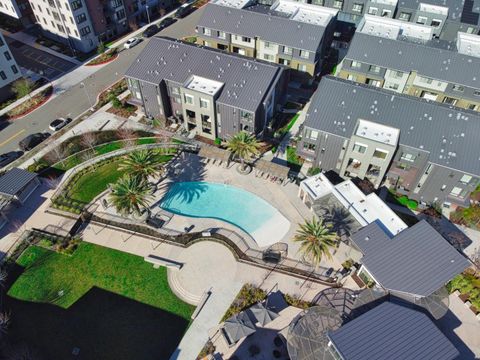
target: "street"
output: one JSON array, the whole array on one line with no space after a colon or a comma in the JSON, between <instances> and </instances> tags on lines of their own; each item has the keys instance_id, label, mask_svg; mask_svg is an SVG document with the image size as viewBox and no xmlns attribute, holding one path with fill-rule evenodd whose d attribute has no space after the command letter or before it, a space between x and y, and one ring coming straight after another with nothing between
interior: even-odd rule
<instances>
[{"instance_id":1,"label":"street","mask_svg":"<svg viewBox=\"0 0 480 360\"><path fill-rule=\"evenodd\" d=\"M95 100L98 94L115 82L122 78L124 73L130 65L147 44L150 39L144 39L141 43L133 48L128 50L121 50L117 59L111 63L101 68L97 71L83 80L79 79L77 84L54 98L38 109L26 116L10 123L6 122L0 123L0 154L10 151L18 149L18 142L28 135L34 133L48 131L48 126L55 118L62 117L68 117L75 118L90 108ZM157 35L179 38L192 35L195 25L203 10L199 9L183 19L180 19L170 27L165 29ZM81 85L84 84L85 88Z\"/></svg>"}]
</instances>

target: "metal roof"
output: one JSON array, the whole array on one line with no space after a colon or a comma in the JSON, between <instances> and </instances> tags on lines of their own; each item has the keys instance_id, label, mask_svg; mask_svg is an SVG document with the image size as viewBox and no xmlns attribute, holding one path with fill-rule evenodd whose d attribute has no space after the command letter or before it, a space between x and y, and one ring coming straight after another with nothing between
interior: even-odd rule
<instances>
[{"instance_id":1,"label":"metal roof","mask_svg":"<svg viewBox=\"0 0 480 360\"><path fill-rule=\"evenodd\" d=\"M328 76L322 79L317 90L312 99L306 119L305 126L349 139L354 132L358 119L364 119L400 129L399 143L423 151L430 153L429 162L479 176L480 172L480 143L477 138L480 133L480 114L476 112L462 109L403 94L397 94L389 91Z\"/></svg>"},{"instance_id":2,"label":"metal roof","mask_svg":"<svg viewBox=\"0 0 480 360\"><path fill-rule=\"evenodd\" d=\"M18 168L13 168L0 177L0 194L6 196L10 197L14 196L33 180L33 179L37 177L37 174Z\"/></svg>"},{"instance_id":3,"label":"metal roof","mask_svg":"<svg viewBox=\"0 0 480 360\"><path fill-rule=\"evenodd\" d=\"M389 302L385 302L344 325L337 330L329 332L328 336L344 360L382 360L386 359L393 360L415 360L419 359L428 360L450 360L458 358L459 352L446 337L426 315L418 311Z\"/></svg>"},{"instance_id":4,"label":"metal roof","mask_svg":"<svg viewBox=\"0 0 480 360\"><path fill-rule=\"evenodd\" d=\"M238 9L212 4L207 4L197 26L253 38L259 37L263 40L294 48L317 52L321 43L325 27L320 25L315 25L293 20L287 18L245 9Z\"/></svg>"},{"instance_id":5,"label":"metal roof","mask_svg":"<svg viewBox=\"0 0 480 360\"><path fill-rule=\"evenodd\" d=\"M360 248L364 256L361 261L367 270L381 286L391 291L412 294L420 296L428 296L444 285L454 277L470 266L470 262L454 248L430 224L423 220L413 226L404 230L391 239L387 239L383 236L376 237L379 230L372 226L364 233L362 238L357 234L351 237L352 241ZM367 233L369 238L368 242L364 240Z\"/></svg>"},{"instance_id":6,"label":"metal roof","mask_svg":"<svg viewBox=\"0 0 480 360\"><path fill-rule=\"evenodd\" d=\"M245 58L231 54L224 53L216 50L185 43L171 39L158 37L153 37L126 72L124 76L159 85L165 79L182 85L193 75L224 83L216 102L225 104L249 111L256 111L259 106L263 102L266 95L275 85L278 78L283 71L283 67L277 65Z\"/></svg>"},{"instance_id":7,"label":"metal roof","mask_svg":"<svg viewBox=\"0 0 480 360\"><path fill-rule=\"evenodd\" d=\"M448 50L434 45L435 41L429 43L430 45L410 41L390 39L362 33L356 32L351 42L346 58L366 63L409 73L415 70L419 75L439 80L441 80L474 88L480 89L480 76L478 70L480 67L480 58L466 55L457 52L456 47L453 43Z\"/></svg>"},{"instance_id":8,"label":"metal roof","mask_svg":"<svg viewBox=\"0 0 480 360\"><path fill-rule=\"evenodd\" d=\"M419 8L420 3L446 7L449 9L448 18L449 20L453 20L469 24L476 25L480 25L480 17L479 15L480 11L478 8L478 3L476 7L473 0L399 0L398 5L399 8L406 8L416 10Z\"/></svg>"}]
</instances>

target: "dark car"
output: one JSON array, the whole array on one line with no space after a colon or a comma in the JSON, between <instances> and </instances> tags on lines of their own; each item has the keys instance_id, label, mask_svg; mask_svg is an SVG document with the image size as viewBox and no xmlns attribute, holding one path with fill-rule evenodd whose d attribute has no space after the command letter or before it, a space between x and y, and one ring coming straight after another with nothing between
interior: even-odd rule
<instances>
[{"instance_id":1,"label":"dark car","mask_svg":"<svg viewBox=\"0 0 480 360\"><path fill-rule=\"evenodd\" d=\"M157 26L158 25L152 25L146 28L146 29L142 34L144 38L148 38L154 35L160 30Z\"/></svg>"},{"instance_id":2,"label":"dark car","mask_svg":"<svg viewBox=\"0 0 480 360\"><path fill-rule=\"evenodd\" d=\"M2 168L9 164L23 155L23 152L21 151L10 151L12 152L5 153L1 155L0 156L0 168Z\"/></svg>"},{"instance_id":3,"label":"dark car","mask_svg":"<svg viewBox=\"0 0 480 360\"><path fill-rule=\"evenodd\" d=\"M159 27L160 30L162 30L176 22L177 20L173 18L169 17L160 22Z\"/></svg>"},{"instance_id":4,"label":"dark car","mask_svg":"<svg viewBox=\"0 0 480 360\"><path fill-rule=\"evenodd\" d=\"M175 13L175 17L180 18L186 17L188 15L194 10L192 6L192 5L187 3L180 6Z\"/></svg>"},{"instance_id":5,"label":"dark car","mask_svg":"<svg viewBox=\"0 0 480 360\"><path fill-rule=\"evenodd\" d=\"M34 147L38 145L50 136L50 134L48 133L36 133L28 136L19 142L19 146L21 150L26 151L33 149Z\"/></svg>"}]
</instances>

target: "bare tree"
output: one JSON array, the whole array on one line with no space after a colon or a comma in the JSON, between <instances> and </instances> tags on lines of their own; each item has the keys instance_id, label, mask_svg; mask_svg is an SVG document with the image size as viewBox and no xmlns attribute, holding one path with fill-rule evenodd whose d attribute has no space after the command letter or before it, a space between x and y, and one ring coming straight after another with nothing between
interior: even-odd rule
<instances>
[{"instance_id":1,"label":"bare tree","mask_svg":"<svg viewBox=\"0 0 480 360\"><path fill-rule=\"evenodd\" d=\"M46 185L49 189L55 189L60 184L61 180L59 177L49 176L51 177L46 178L43 180Z\"/></svg>"},{"instance_id":2,"label":"bare tree","mask_svg":"<svg viewBox=\"0 0 480 360\"><path fill-rule=\"evenodd\" d=\"M166 14L166 9L162 8L160 8L159 11L160 17L164 17Z\"/></svg>"},{"instance_id":3,"label":"bare tree","mask_svg":"<svg viewBox=\"0 0 480 360\"><path fill-rule=\"evenodd\" d=\"M4 269L0 269L0 287L4 287L5 285L6 279L7 281L8 274L6 270Z\"/></svg>"},{"instance_id":4,"label":"bare tree","mask_svg":"<svg viewBox=\"0 0 480 360\"><path fill-rule=\"evenodd\" d=\"M84 150L81 154L81 157L84 162L89 160L95 157L96 154L94 150L93 149L89 149L85 151Z\"/></svg>"},{"instance_id":5,"label":"bare tree","mask_svg":"<svg viewBox=\"0 0 480 360\"><path fill-rule=\"evenodd\" d=\"M120 140L122 140L126 148L127 147L134 146L136 143L136 134L134 130L130 128L126 127L122 127L117 130L117 135Z\"/></svg>"},{"instance_id":6,"label":"bare tree","mask_svg":"<svg viewBox=\"0 0 480 360\"><path fill-rule=\"evenodd\" d=\"M46 160L51 164L54 164L58 162L63 162L67 156L68 152L64 146L60 145L55 147L49 152L45 155Z\"/></svg>"},{"instance_id":7,"label":"bare tree","mask_svg":"<svg viewBox=\"0 0 480 360\"><path fill-rule=\"evenodd\" d=\"M81 135L81 144L86 147L92 149L90 150L94 150L94 146L96 145L97 141L97 135L93 132L87 132Z\"/></svg>"},{"instance_id":8,"label":"bare tree","mask_svg":"<svg viewBox=\"0 0 480 360\"><path fill-rule=\"evenodd\" d=\"M10 323L10 313L3 311L4 312L0 312L0 333L6 334L8 332L8 328Z\"/></svg>"}]
</instances>

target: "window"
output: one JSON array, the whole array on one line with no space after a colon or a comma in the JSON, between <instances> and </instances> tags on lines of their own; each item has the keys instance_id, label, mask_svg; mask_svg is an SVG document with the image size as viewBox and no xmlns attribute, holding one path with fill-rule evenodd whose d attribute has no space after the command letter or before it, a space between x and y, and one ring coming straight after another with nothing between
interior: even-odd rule
<instances>
[{"instance_id":1,"label":"window","mask_svg":"<svg viewBox=\"0 0 480 360\"><path fill-rule=\"evenodd\" d=\"M263 58L268 61L274 61L274 56L270 54L263 54Z\"/></svg>"},{"instance_id":2,"label":"window","mask_svg":"<svg viewBox=\"0 0 480 360\"><path fill-rule=\"evenodd\" d=\"M418 24L425 25L427 21L427 18L422 16L419 16L416 22Z\"/></svg>"},{"instance_id":3,"label":"window","mask_svg":"<svg viewBox=\"0 0 480 360\"><path fill-rule=\"evenodd\" d=\"M397 79L401 79L402 78L404 73L400 71L392 71L391 73L393 77Z\"/></svg>"},{"instance_id":4,"label":"window","mask_svg":"<svg viewBox=\"0 0 480 360\"><path fill-rule=\"evenodd\" d=\"M85 13L82 13L76 16L76 20L78 24L82 23L87 20Z\"/></svg>"},{"instance_id":5,"label":"window","mask_svg":"<svg viewBox=\"0 0 480 360\"><path fill-rule=\"evenodd\" d=\"M292 48L285 46L283 48L283 53L285 54L292 55Z\"/></svg>"},{"instance_id":6,"label":"window","mask_svg":"<svg viewBox=\"0 0 480 360\"><path fill-rule=\"evenodd\" d=\"M373 152L373 157L381 159L386 159L387 155L388 157L388 152L381 149L375 149L374 154Z\"/></svg>"},{"instance_id":7,"label":"window","mask_svg":"<svg viewBox=\"0 0 480 360\"><path fill-rule=\"evenodd\" d=\"M453 85L452 90L455 91L460 92L464 92L464 87L459 85Z\"/></svg>"},{"instance_id":8,"label":"window","mask_svg":"<svg viewBox=\"0 0 480 360\"><path fill-rule=\"evenodd\" d=\"M403 12L401 12L398 19L400 20L409 21L410 21L411 17L411 13Z\"/></svg>"},{"instance_id":9,"label":"window","mask_svg":"<svg viewBox=\"0 0 480 360\"><path fill-rule=\"evenodd\" d=\"M282 64L288 66L290 65L290 61L286 59L279 58L279 64Z\"/></svg>"},{"instance_id":10,"label":"window","mask_svg":"<svg viewBox=\"0 0 480 360\"><path fill-rule=\"evenodd\" d=\"M116 19L119 20L124 19L126 17L126 13L124 9L122 9L116 12Z\"/></svg>"},{"instance_id":11,"label":"window","mask_svg":"<svg viewBox=\"0 0 480 360\"><path fill-rule=\"evenodd\" d=\"M306 59L310 58L309 57L309 51L301 50L300 51L300 57Z\"/></svg>"},{"instance_id":12,"label":"window","mask_svg":"<svg viewBox=\"0 0 480 360\"><path fill-rule=\"evenodd\" d=\"M355 143L353 148L353 152L354 151L358 153L363 154L366 152L367 148L367 146L362 144L356 143Z\"/></svg>"},{"instance_id":13,"label":"window","mask_svg":"<svg viewBox=\"0 0 480 360\"><path fill-rule=\"evenodd\" d=\"M271 48L272 46L270 42L265 41L264 44L264 48Z\"/></svg>"},{"instance_id":14,"label":"window","mask_svg":"<svg viewBox=\"0 0 480 360\"><path fill-rule=\"evenodd\" d=\"M370 7L368 11L368 14L373 15L377 15L378 13L378 8L374 7Z\"/></svg>"},{"instance_id":15,"label":"window","mask_svg":"<svg viewBox=\"0 0 480 360\"><path fill-rule=\"evenodd\" d=\"M476 112L477 108L477 105L475 104L469 104L468 107L469 110L475 110Z\"/></svg>"},{"instance_id":16,"label":"window","mask_svg":"<svg viewBox=\"0 0 480 360\"><path fill-rule=\"evenodd\" d=\"M305 133L305 137L315 141L318 139L318 131L314 130L307 129Z\"/></svg>"},{"instance_id":17,"label":"window","mask_svg":"<svg viewBox=\"0 0 480 360\"><path fill-rule=\"evenodd\" d=\"M68 11L69 9L68 3L65 3L65 6Z\"/></svg>"},{"instance_id":18,"label":"window","mask_svg":"<svg viewBox=\"0 0 480 360\"><path fill-rule=\"evenodd\" d=\"M70 28L66 27L67 33L70 34L71 34L71 32Z\"/></svg>"},{"instance_id":19,"label":"window","mask_svg":"<svg viewBox=\"0 0 480 360\"><path fill-rule=\"evenodd\" d=\"M347 76L347 80L353 81L357 81L357 76L355 75L350 74Z\"/></svg>"},{"instance_id":20,"label":"window","mask_svg":"<svg viewBox=\"0 0 480 360\"><path fill-rule=\"evenodd\" d=\"M401 160L412 162L414 162L416 158L417 157L413 154L407 153L402 153L401 158Z\"/></svg>"},{"instance_id":21,"label":"window","mask_svg":"<svg viewBox=\"0 0 480 360\"><path fill-rule=\"evenodd\" d=\"M442 102L450 105L455 105L457 103L457 99L456 99L449 97L445 97Z\"/></svg>"},{"instance_id":22,"label":"window","mask_svg":"<svg viewBox=\"0 0 480 360\"><path fill-rule=\"evenodd\" d=\"M380 87L381 85L381 81L372 79L367 79L366 83L369 85L375 86L376 87Z\"/></svg>"},{"instance_id":23,"label":"window","mask_svg":"<svg viewBox=\"0 0 480 360\"><path fill-rule=\"evenodd\" d=\"M384 17L389 17L391 14L391 10L382 10L382 12L381 16Z\"/></svg>"},{"instance_id":24,"label":"window","mask_svg":"<svg viewBox=\"0 0 480 360\"><path fill-rule=\"evenodd\" d=\"M352 61L351 63L351 67L354 68L358 69L361 68L361 63L357 61Z\"/></svg>"},{"instance_id":25,"label":"window","mask_svg":"<svg viewBox=\"0 0 480 360\"><path fill-rule=\"evenodd\" d=\"M473 93L475 96L480 96L480 90L474 90Z\"/></svg>"},{"instance_id":26,"label":"window","mask_svg":"<svg viewBox=\"0 0 480 360\"><path fill-rule=\"evenodd\" d=\"M250 122L253 121L253 114L250 112L245 111L241 110L240 113L240 115L241 119L246 120Z\"/></svg>"},{"instance_id":27,"label":"window","mask_svg":"<svg viewBox=\"0 0 480 360\"><path fill-rule=\"evenodd\" d=\"M82 7L82 3L81 0L74 0L73 2L72 0L71 6L72 10L76 10Z\"/></svg>"},{"instance_id":28,"label":"window","mask_svg":"<svg viewBox=\"0 0 480 360\"><path fill-rule=\"evenodd\" d=\"M80 33L83 37L84 36L88 35L91 31L90 27L88 26L86 26L80 29Z\"/></svg>"},{"instance_id":29,"label":"window","mask_svg":"<svg viewBox=\"0 0 480 360\"><path fill-rule=\"evenodd\" d=\"M222 39L226 39L226 33L222 31L218 31L217 33L218 37Z\"/></svg>"},{"instance_id":30,"label":"window","mask_svg":"<svg viewBox=\"0 0 480 360\"><path fill-rule=\"evenodd\" d=\"M398 90L399 88L399 84L395 83L390 83L392 84L388 84L387 88L393 90Z\"/></svg>"},{"instance_id":31,"label":"window","mask_svg":"<svg viewBox=\"0 0 480 360\"><path fill-rule=\"evenodd\" d=\"M65 33L65 30L63 26L58 24L57 23L58 30L63 33Z\"/></svg>"},{"instance_id":32,"label":"window","mask_svg":"<svg viewBox=\"0 0 480 360\"><path fill-rule=\"evenodd\" d=\"M298 64L297 70L298 69L299 71L306 72L307 70L307 65L305 64Z\"/></svg>"},{"instance_id":33,"label":"window","mask_svg":"<svg viewBox=\"0 0 480 360\"><path fill-rule=\"evenodd\" d=\"M340 9L342 9L343 5L343 1L337 0L335 0L333 4L333 8Z\"/></svg>"},{"instance_id":34,"label":"window","mask_svg":"<svg viewBox=\"0 0 480 360\"><path fill-rule=\"evenodd\" d=\"M204 34L208 36L211 36L211 29L207 28L204 28L203 31Z\"/></svg>"},{"instance_id":35,"label":"window","mask_svg":"<svg viewBox=\"0 0 480 360\"><path fill-rule=\"evenodd\" d=\"M179 95L180 94L179 89L178 87L172 87L171 89L171 93L175 95Z\"/></svg>"},{"instance_id":36,"label":"window","mask_svg":"<svg viewBox=\"0 0 480 360\"><path fill-rule=\"evenodd\" d=\"M52 15L53 17L56 21L60 21L60 16L54 11L52 11Z\"/></svg>"},{"instance_id":37,"label":"window","mask_svg":"<svg viewBox=\"0 0 480 360\"><path fill-rule=\"evenodd\" d=\"M456 197L460 195L462 191L462 189L458 187L455 187L451 190L450 195L455 196L456 196Z\"/></svg>"},{"instance_id":38,"label":"window","mask_svg":"<svg viewBox=\"0 0 480 360\"><path fill-rule=\"evenodd\" d=\"M204 108L208 109L209 107L209 100L204 99L200 98L200 108Z\"/></svg>"},{"instance_id":39,"label":"window","mask_svg":"<svg viewBox=\"0 0 480 360\"><path fill-rule=\"evenodd\" d=\"M4 55L7 61L11 60L12 58L9 52L7 50L6 52L5 50Z\"/></svg>"},{"instance_id":40,"label":"window","mask_svg":"<svg viewBox=\"0 0 480 360\"><path fill-rule=\"evenodd\" d=\"M381 68L377 66L373 65L372 64L369 68L369 71L374 73L378 73L376 74L380 73Z\"/></svg>"},{"instance_id":41,"label":"window","mask_svg":"<svg viewBox=\"0 0 480 360\"><path fill-rule=\"evenodd\" d=\"M473 27L468 27L466 31L466 33L471 34L473 34L475 32L475 28Z\"/></svg>"},{"instance_id":42,"label":"window","mask_svg":"<svg viewBox=\"0 0 480 360\"><path fill-rule=\"evenodd\" d=\"M186 104L194 105L194 97L190 95L186 94L185 93L184 100Z\"/></svg>"},{"instance_id":43,"label":"window","mask_svg":"<svg viewBox=\"0 0 480 360\"><path fill-rule=\"evenodd\" d=\"M468 175L463 175L461 179L460 180L461 183L465 184L469 184L472 179L472 176Z\"/></svg>"},{"instance_id":44,"label":"window","mask_svg":"<svg viewBox=\"0 0 480 360\"><path fill-rule=\"evenodd\" d=\"M361 13L363 12L363 4L358 3L354 3L352 7L352 11L354 12Z\"/></svg>"},{"instance_id":45,"label":"window","mask_svg":"<svg viewBox=\"0 0 480 360\"><path fill-rule=\"evenodd\" d=\"M315 144L305 143L303 145L304 150L310 152L314 152L316 148L316 145Z\"/></svg>"},{"instance_id":46,"label":"window","mask_svg":"<svg viewBox=\"0 0 480 360\"><path fill-rule=\"evenodd\" d=\"M79 34L77 30L75 29L74 28L74 32L77 37L79 36Z\"/></svg>"},{"instance_id":47,"label":"window","mask_svg":"<svg viewBox=\"0 0 480 360\"><path fill-rule=\"evenodd\" d=\"M4 71L0 71L0 77L2 80L6 80L7 78L7 77Z\"/></svg>"},{"instance_id":48,"label":"window","mask_svg":"<svg viewBox=\"0 0 480 360\"><path fill-rule=\"evenodd\" d=\"M437 19L433 19L431 23L431 26L436 27L440 27L440 26L442 23L442 21Z\"/></svg>"},{"instance_id":49,"label":"window","mask_svg":"<svg viewBox=\"0 0 480 360\"><path fill-rule=\"evenodd\" d=\"M242 41L245 42L250 43L251 42L251 38L247 37L242 37Z\"/></svg>"}]
</instances>

